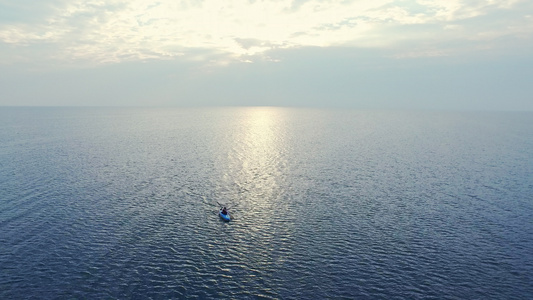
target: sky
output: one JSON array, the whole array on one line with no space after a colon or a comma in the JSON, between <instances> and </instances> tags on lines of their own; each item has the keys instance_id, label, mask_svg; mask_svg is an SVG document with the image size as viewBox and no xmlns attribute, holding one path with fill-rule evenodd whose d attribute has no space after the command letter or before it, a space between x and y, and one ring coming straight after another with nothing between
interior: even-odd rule
<instances>
[{"instance_id":1,"label":"sky","mask_svg":"<svg viewBox=\"0 0 533 300\"><path fill-rule=\"evenodd\" d=\"M533 1L529 0L364 0L270 0L163 0L157 1L135 0L0 0L0 106L294 106L372 109L485 110L533 111Z\"/></svg>"}]
</instances>

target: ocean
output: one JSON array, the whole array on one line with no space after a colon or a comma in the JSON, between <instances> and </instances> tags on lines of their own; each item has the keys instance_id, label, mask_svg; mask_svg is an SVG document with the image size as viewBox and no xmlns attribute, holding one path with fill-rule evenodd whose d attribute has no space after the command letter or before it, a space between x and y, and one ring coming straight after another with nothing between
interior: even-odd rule
<instances>
[{"instance_id":1,"label":"ocean","mask_svg":"<svg viewBox=\"0 0 533 300\"><path fill-rule=\"evenodd\" d=\"M0 113L0 299L325 299L533 299L533 112L473 112L375 111L266 107L189 108L66 108L2 107ZM233 221L225 222L217 216L219 207L228 206Z\"/></svg>"}]
</instances>

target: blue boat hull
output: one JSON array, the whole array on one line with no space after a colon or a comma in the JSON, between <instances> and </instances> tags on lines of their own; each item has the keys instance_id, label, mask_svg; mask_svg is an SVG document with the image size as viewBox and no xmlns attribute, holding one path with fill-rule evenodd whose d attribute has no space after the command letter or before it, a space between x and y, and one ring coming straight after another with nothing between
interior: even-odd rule
<instances>
[{"instance_id":1,"label":"blue boat hull","mask_svg":"<svg viewBox=\"0 0 533 300\"><path fill-rule=\"evenodd\" d=\"M230 221L231 219L229 213L227 214L223 214L222 211L219 211L219 215L222 219L226 221Z\"/></svg>"}]
</instances>

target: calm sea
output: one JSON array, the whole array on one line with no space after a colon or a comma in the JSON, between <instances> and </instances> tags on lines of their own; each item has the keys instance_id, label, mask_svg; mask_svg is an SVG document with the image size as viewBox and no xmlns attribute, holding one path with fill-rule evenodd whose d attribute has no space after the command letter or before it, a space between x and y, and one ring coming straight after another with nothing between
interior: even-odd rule
<instances>
[{"instance_id":1,"label":"calm sea","mask_svg":"<svg viewBox=\"0 0 533 300\"><path fill-rule=\"evenodd\" d=\"M0 299L177 299L181 298L292 299L533 299L533 113L512 113L363 111L252 107L244 108L149 109L145 108L0 108ZM233 220L226 224L216 215L221 204L229 207Z\"/></svg>"}]
</instances>

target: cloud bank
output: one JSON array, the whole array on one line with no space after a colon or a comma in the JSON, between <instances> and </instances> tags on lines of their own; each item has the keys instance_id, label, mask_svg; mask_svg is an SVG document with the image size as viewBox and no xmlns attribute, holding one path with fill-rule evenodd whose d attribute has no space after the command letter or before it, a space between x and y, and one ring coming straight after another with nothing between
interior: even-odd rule
<instances>
[{"instance_id":1,"label":"cloud bank","mask_svg":"<svg viewBox=\"0 0 533 300\"><path fill-rule=\"evenodd\" d=\"M217 1L213 0L151 1L143 0L43 1L35 4L27 0L0 2L0 38L1 64L49 61L68 63L108 64L122 62L181 58L193 61L209 61L215 54L221 64L233 61L277 60L269 55L275 50L305 47L342 47L375 48L389 51L390 55L397 58L444 56L475 50L530 46L533 33L533 2L517 0L487 0L483 1L439 0L398 1L394 0L361 1L357 0L328 1L316 0L280 0L276 1L242 0Z\"/></svg>"}]
</instances>

